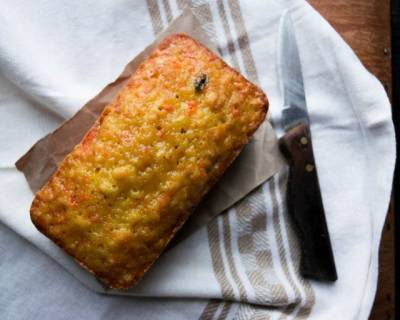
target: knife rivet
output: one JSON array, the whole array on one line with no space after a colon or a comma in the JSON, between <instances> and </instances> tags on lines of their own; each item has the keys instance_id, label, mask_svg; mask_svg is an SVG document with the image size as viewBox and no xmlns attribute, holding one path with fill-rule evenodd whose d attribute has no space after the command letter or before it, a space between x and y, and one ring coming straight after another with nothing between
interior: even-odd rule
<instances>
[{"instance_id":1,"label":"knife rivet","mask_svg":"<svg viewBox=\"0 0 400 320\"><path fill-rule=\"evenodd\" d=\"M301 136L300 143L303 145L307 145L308 144L308 140L307 137L303 136L302 138Z\"/></svg>"},{"instance_id":2,"label":"knife rivet","mask_svg":"<svg viewBox=\"0 0 400 320\"><path fill-rule=\"evenodd\" d=\"M314 169L314 165L310 164L307 164L305 168L307 172L312 172Z\"/></svg>"}]
</instances>

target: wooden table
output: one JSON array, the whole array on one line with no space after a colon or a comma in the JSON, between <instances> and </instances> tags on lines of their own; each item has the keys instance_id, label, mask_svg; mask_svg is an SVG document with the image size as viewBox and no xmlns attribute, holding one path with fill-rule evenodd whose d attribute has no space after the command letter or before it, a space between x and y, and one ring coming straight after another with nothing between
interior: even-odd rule
<instances>
[{"instance_id":1,"label":"wooden table","mask_svg":"<svg viewBox=\"0 0 400 320\"><path fill-rule=\"evenodd\" d=\"M384 85L390 97L392 93L391 50L390 0L308 0L333 26L342 36L353 49L364 64ZM395 291L394 244L394 208L392 203L384 229L380 252L380 264L378 290L372 313L370 319L377 320L382 320L395 319L395 306L394 295Z\"/></svg>"}]
</instances>

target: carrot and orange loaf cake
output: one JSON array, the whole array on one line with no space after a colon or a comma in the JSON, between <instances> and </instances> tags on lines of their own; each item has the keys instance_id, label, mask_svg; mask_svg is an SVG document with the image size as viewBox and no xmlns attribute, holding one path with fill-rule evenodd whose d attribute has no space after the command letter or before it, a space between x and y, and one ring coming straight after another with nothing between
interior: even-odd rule
<instances>
[{"instance_id":1,"label":"carrot and orange loaf cake","mask_svg":"<svg viewBox=\"0 0 400 320\"><path fill-rule=\"evenodd\" d=\"M167 37L140 66L114 100L104 110L98 120L82 140L64 160L55 173L36 195L31 206L31 218L37 228L72 256L83 266L109 287L122 289L133 286L150 267L186 220L193 209L235 158L264 119L268 108L267 98L261 90L227 65L213 53L187 35L177 34Z\"/></svg>"}]
</instances>

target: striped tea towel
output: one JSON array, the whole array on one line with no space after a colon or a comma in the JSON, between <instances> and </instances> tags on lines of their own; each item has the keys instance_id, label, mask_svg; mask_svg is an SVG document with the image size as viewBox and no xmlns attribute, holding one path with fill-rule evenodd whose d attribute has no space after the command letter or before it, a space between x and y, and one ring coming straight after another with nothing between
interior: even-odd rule
<instances>
[{"instance_id":1,"label":"striped tea towel","mask_svg":"<svg viewBox=\"0 0 400 320\"><path fill-rule=\"evenodd\" d=\"M0 0L0 110L1 114L0 137L0 222L0 313L4 319L344 319L367 319L376 290L380 236L389 200L395 157L393 128L388 99L380 83L364 68L351 50L325 20L303 0L283 0L245 1L233 0L197 1L173 0L121 1L92 0L76 2L56 0L16 0L11 2ZM123 66L144 47L178 15L185 5L190 5L209 35L214 38L224 59L265 90L269 96L272 120L278 134L282 134L280 115L282 100L277 83L276 62L277 34L280 16L288 9L294 21L300 51L316 159L318 165L322 192L340 280L330 285L304 280L298 274L299 250L285 207L285 188L287 172L283 171L264 183L240 202L171 250L165 253L136 288L125 292L116 292L105 289L36 230L30 222L28 213L32 195L23 177L13 166L14 162L39 138L59 125L119 73Z\"/></svg>"}]
</instances>

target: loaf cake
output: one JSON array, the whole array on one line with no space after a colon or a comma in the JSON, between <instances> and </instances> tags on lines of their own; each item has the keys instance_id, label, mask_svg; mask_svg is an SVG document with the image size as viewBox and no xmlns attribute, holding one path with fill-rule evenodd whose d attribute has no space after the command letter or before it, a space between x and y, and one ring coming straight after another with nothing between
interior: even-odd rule
<instances>
[{"instance_id":1,"label":"loaf cake","mask_svg":"<svg viewBox=\"0 0 400 320\"><path fill-rule=\"evenodd\" d=\"M32 221L38 230L55 242L106 285L112 288L125 289L134 285L152 265L175 234L179 230L195 207L235 158L265 117L268 106L267 98L261 90L223 62L219 57L187 35L176 34L166 38L139 67L113 101L106 107L97 121L83 139L63 161L55 173L34 197L30 212Z\"/></svg>"}]
</instances>

